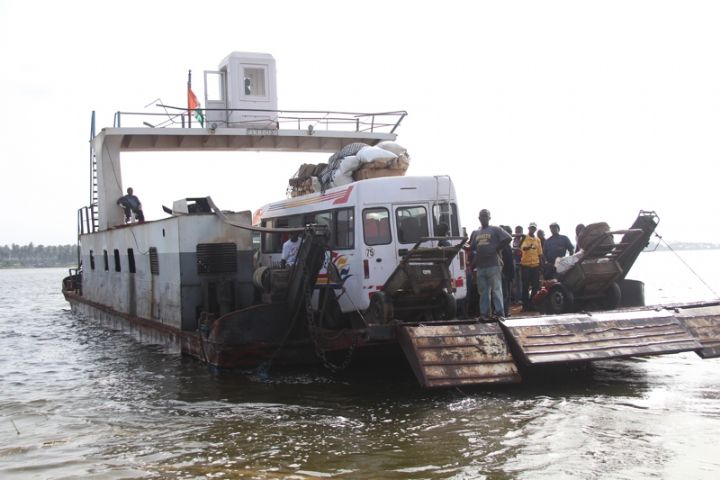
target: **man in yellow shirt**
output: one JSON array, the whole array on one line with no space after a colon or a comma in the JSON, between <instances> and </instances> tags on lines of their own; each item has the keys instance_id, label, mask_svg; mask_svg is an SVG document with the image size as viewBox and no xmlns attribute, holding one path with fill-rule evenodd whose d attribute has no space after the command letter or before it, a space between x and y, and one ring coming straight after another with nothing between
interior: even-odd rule
<instances>
[{"instance_id":1,"label":"man in yellow shirt","mask_svg":"<svg viewBox=\"0 0 720 480\"><path fill-rule=\"evenodd\" d=\"M543 253L541 241L536 235L537 227L536 222L531 222L528 229L528 234L523 241L520 247L522 255L520 263L523 289L522 294L523 312L530 310L530 301L536 294L539 290L539 285L540 269L543 262ZM528 286L532 288L532 294L529 296Z\"/></svg>"}]
</instances>

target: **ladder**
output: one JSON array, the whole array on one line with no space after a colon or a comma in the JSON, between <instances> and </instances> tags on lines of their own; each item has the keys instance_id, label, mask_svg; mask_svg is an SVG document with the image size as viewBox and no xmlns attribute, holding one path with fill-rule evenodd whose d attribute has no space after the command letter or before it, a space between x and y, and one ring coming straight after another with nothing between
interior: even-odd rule
<instances>
[{"instance_id":1,"label":"ladder","mask_svg":"<svg viewBox=\"0 0 720 480\"><path fill-rule=\"evenodd\" d=\"M99 226L98 209L98 183L97 162L93 140L95 136L95 111L93 111L91 118L90 141L90 204L89 202L92 230L92 232L96 232Z\"/></svg>"}]
</instances>

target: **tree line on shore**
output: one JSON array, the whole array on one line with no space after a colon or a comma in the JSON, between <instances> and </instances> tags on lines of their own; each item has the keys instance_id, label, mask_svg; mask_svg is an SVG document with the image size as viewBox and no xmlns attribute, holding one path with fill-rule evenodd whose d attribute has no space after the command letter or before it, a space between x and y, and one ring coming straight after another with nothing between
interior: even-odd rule
<instances>
[{"instance_id":1,"label":"tree line on shore","mask_svg":"<svg viewBox=\"0 0 720 480\"><path fill-rule=\"evenodd\" d=\"M78 245L35 245L31 242L30 244L21 246L16 244L0 246L0 268L28 268L51 267L71 267L77 265ZM672 242L669 247L675 250L720 249L720 244L704 243ZM649 250L667 250L668 246L662 245L656 246L650 246Z\"/></svg>"},{"instance_id":2,"label":"tree line on shore","mask_svg":"<svg viewBox=\"0 0 720 480\"><path fill-rule=\"evenodd\" d=\"M45 267L69 267L77 265L78 252L77 245L35 245L31 242L30 244L21 246L16 244L0 246L0 268L24 268L28 267L32 268Z\"/></svg>"}]
</instances>

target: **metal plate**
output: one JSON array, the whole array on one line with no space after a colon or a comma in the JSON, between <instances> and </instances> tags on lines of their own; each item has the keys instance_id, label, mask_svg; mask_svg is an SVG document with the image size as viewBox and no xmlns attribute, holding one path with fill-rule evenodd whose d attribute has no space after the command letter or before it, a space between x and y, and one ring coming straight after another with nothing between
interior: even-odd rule
<instances>
[{"instance_id":1,"label":"metal plate","mask_svg":"<svg viewBox=\"0 0 720 480\"><path fill-rule=\"evenodd\" d=\"M503 333L498 324L469 323L465 324L414 326L402 325L398 327L400 342L418 380L423 387L440 387L508 383L516 383L521 381L517 367L511 355Z\"/></svg>"},{"instance_id":2,"label":"metal plate","mask_svg":"<svg viewBox=\"0 0 720 480\"><path fill-rule=\"evenodd\" d=\"M702 346L697 352L700 357L705 358L713 358L720 357L720 306L712 306L680 309L675 315L693 336L696 337Z\"/></svg>"},{"instance_id":3,"label":"metal plate","mask_svg":"<svg viewBox=\"0 0 720 480\"><path fill-rule=\"evenodd\" d=\"M517 320L506 320L501 323L510 341L516 345L525 362L530 365L566 362L576 362L623 357L665 354L696 350L702 347L671 312L664 310L659 311L643 309L605 312L560 315L549 317L533 317Z\"/></svg>"}]
</instances>

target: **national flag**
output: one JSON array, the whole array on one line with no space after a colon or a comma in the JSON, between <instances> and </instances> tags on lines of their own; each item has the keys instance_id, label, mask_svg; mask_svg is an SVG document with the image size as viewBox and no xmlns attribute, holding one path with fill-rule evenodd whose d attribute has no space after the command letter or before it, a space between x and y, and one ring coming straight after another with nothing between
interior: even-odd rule
<instances>
[{"instance_id":1,"label":"national flag","mask_svg":"<svg viewBox=\"0 0 720 480\"><path fill-rule=\"evenodd\" d=\"M201 126L204 126L204 117L202 112L200 109L200 104L196 96L193 92L190 86L188 86L188 110L194 113L195 119L199 122Z\"/></svg>"}]
</instances>

